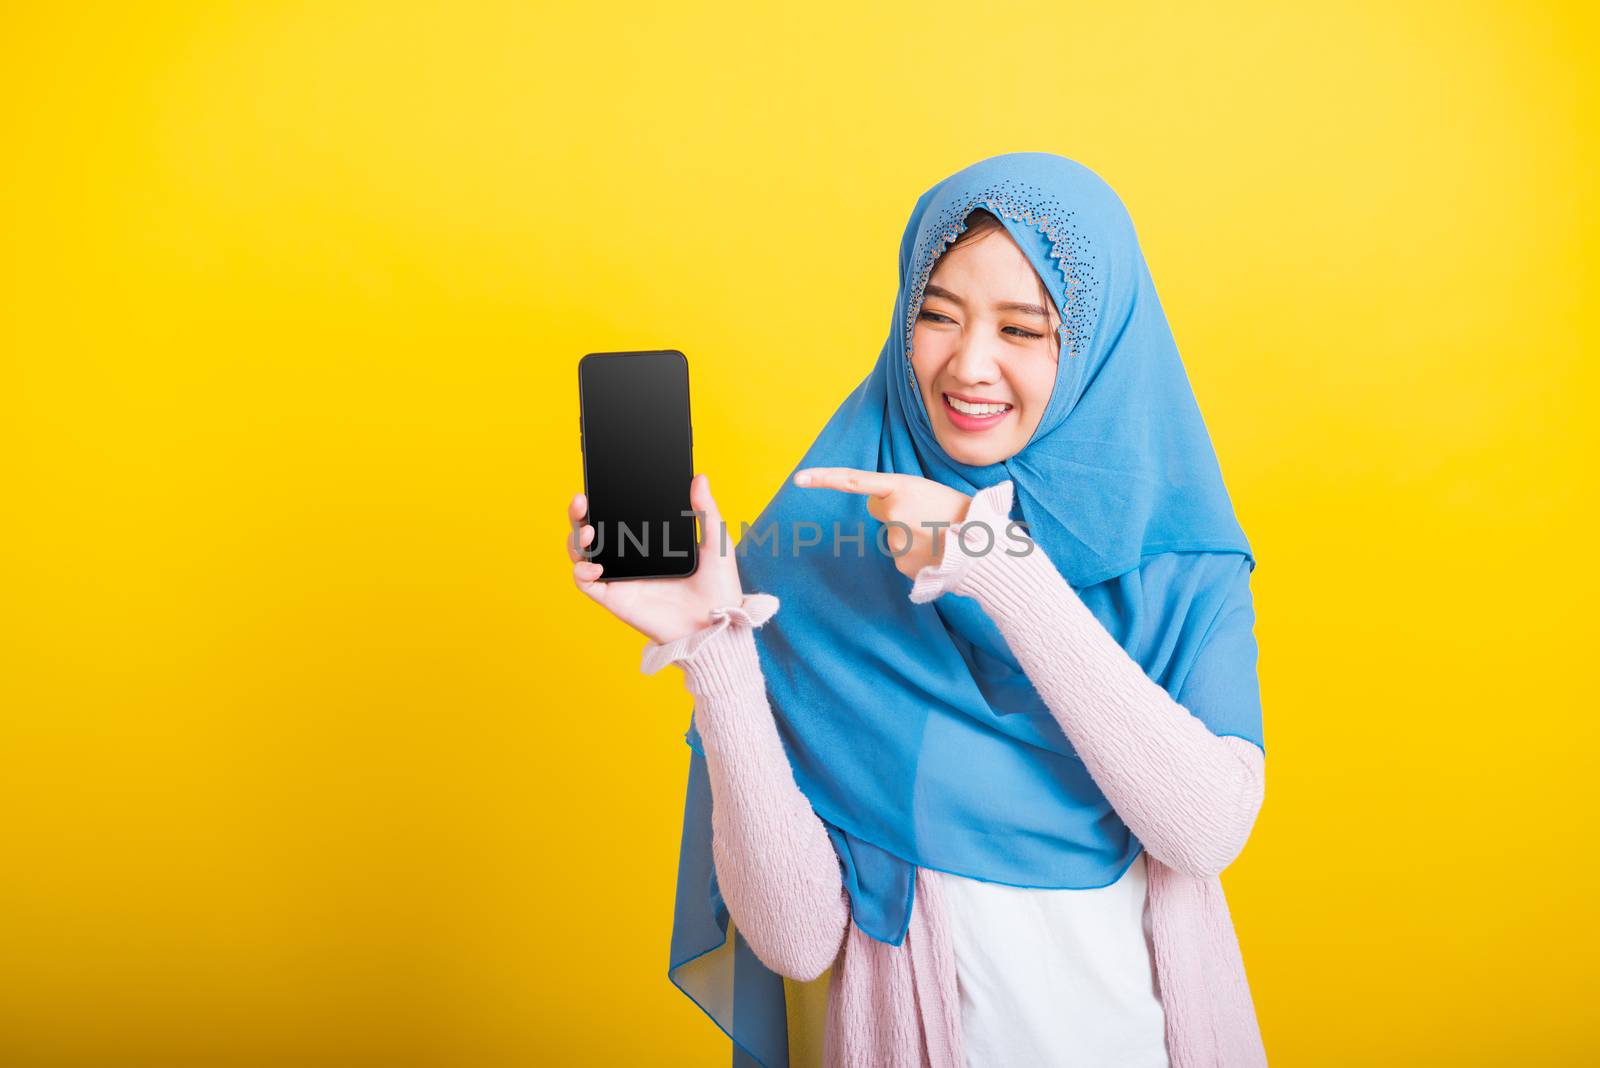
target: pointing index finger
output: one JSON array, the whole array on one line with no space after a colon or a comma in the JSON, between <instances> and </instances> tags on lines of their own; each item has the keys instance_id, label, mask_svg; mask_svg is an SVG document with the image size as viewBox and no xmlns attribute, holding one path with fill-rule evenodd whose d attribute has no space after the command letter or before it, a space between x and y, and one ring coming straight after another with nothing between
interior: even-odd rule
<instances>
[{"instance_id":1,"label":"pointing index finger","mask_svg":"<svg viewBox=\"0 0 1600 1068\"><path fill-rule=\"evenodd\" d=\"M895 487L896 474L840 467L815 467L803 469L796 473L794 481L797 486L816 488L828 488L880 497L889 495Z\"/></svg>"}]
</instances>

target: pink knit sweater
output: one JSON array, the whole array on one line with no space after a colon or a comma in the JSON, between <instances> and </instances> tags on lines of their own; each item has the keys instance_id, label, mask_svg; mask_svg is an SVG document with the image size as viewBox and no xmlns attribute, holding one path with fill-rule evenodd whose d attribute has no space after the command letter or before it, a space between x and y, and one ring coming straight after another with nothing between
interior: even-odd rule
<instances>
[{"instance_id":1,"label":"pink knit sweater","mask_svg":"<svg viewBox=\"0 0 1600 1068\"><path fill-rule=\"evenodd\" d=\"M988 614L1110 803L1146 850L1155 967L1172 1068L1253 1068L1267 1061L1219 873L1242 851L1264 798L1264 753L1245 738L1216 735L1150 678L1105 629L1037 545L1020 557L996 548L979 556L966 553L957 525L946 533L941 562L920 571L909 594L919 604L948 592L974 598ZM734 923L760 959L773 971L807 982L832 967L823 1045L826 1065L871 1068L965 1068L956 973L939 871L918 867L911 923L899 947L880 942L855 927L838 860L825 828L797 786L772 715L752 631L778 610L776 597L751 593L741 605L716 610L712 625L667 645L647 644L642 667L649 673L678 662L695 701L695 721L705 753L712 795L713 854L719 885ZM1004 531L1014 490L1009 480L976 493L965 520Z\"/></svg>"}]
</instances>

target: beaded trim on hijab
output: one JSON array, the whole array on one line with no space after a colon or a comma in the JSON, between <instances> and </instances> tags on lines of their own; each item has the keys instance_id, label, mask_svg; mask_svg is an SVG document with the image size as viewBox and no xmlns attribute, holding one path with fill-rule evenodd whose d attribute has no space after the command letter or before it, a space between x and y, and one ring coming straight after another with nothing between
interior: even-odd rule
<instances>
[{"instance_id":1,"label":"beaded trim on hijab","mask_svg":"<svg viewBox=\"0 0 1600 1068\"><path fill-rule=\"evenodd\" d=\"M918 384L911 361L912 335L932 266L948 245L967 229L966 216L980 205L995 214L1033 226L1051 240L1050 254L1063 275L1067 308L1058 332L1062 354L1069 358L1081 355L1088 341L1096 310L1091 303L1098 292L1092 264L1083 257L1090 240L1071 221L1076 212L1063 210L1055 198L1030 185L1008 179L968 197L965 202L947 207L928 229L940 236L926 246L914 266L912 295L908 301L905 346L907 374L913 387Z\"/></svg>"}]
</instances>

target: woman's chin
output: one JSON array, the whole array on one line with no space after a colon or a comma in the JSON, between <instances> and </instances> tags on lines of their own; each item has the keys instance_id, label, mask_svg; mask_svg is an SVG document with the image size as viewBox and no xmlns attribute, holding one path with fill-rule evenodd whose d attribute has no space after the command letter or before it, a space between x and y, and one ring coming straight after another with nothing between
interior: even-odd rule
<instances>
[{"instance_id":1,"label":"woman's chin","mask_svg":"<svg viewBox=\"0 0 1600 1068\"><path fill-rule=\"evenodd\" d=\"M1014 455L1017 450L1009 447L1009 439L1004 441L993 441L977 440L974 435L961 433L946 426L939 429L936 438L941 446L951 459L968 466L981 467L998 463Z\"/></svg>"}]
</instances>

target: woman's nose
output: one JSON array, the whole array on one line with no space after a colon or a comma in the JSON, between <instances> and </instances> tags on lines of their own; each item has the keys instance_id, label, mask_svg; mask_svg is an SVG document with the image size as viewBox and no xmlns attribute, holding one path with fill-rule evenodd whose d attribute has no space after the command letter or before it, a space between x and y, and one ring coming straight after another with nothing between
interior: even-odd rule
<instances>
[{"instance_id":1,"label":"woman's nose","mask_svg":"<svg viewBox=\"0 0 1600 1068\"><path fill-rule=\"evenodd\" d=\"M953 378L964 382L979 383L996 381L999 376L999 364L988 344L980 340L964 341L952 357L949 369Z\"/></svg>"}]
</instances>

